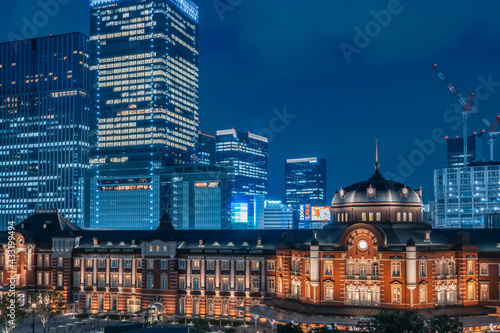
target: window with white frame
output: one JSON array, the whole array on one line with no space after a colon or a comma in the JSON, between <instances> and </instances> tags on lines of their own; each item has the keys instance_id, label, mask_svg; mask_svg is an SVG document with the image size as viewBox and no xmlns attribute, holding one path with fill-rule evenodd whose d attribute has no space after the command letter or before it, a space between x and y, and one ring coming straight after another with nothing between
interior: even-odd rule
<instances>
[{"instance_id":1,"label":"window with white frame","mask_svg":"<svg viewBox=\"0 0 500 333\"><path fill-rule=\"evenodd\" d=\"M129 273L123 275L123 286L126 287L131 287L131 274Z\"/></svg>"},{"instance_id":2,"label":"window with white frame","mask_svg":"<svg viewBox=\"0 0 500 333\"><path fill-rule=\"evenodd\" d=\"M206 289L209 291L213 291L214 289L214 277L212 276L208 276L207 278Z\"/></svg>"},{"instance_id":3,"label":"window with white frame","mask_svg":"<svg viewBox=\"0 0 500 333\"><path fill-rule=\"evenodd\" d=\"M221 291L229 291L229 277L225 276L221 278Z\"/></svg>"},{"instance_id":4,"label":"window with white frame","mask_svg":"<svg viewBox=\"0 0 500 333\"><path fill-rule=\"evenodd\" d=\"M481 283L480 284L480 291L479 289L480 295L480 299L484 301L485 300L489 300L489 284L484 282L483 282Z\"/></svg>"},{"instance_id":5,"label":"window with white frame","mask_svg":"<svg viewBox=\"0 0 500 333\"><path fill-rule=\"evenodd\" d=\"M275 278L273 277L268 277L267 280L267 291L270 292L275 292Z\"/></svg>"},{"instance_id":6,"label":"window with white frame","mask_svg":"<svg viewBox=\"0 0 500 333\"><path fill-rule=\"evenodd\" d=\"M207 270L214 270L214 260L207 260Z\"/></svg>"},{"instance_id":7,"label":"window with white frame","mask_svg":"<svg viewBox=\"0 0 500 333\"><path fill-rule=\"evenodd\" d=\"M401 303L401 286L399 285L394 285L391 287L392 291L392 303Z\"/></svg>"},{"instance_id":8,"label":"window with white frame","mask_svg":"<svg viewBox=\"0 0 500 333\"><path fill-rule=\"evenodd\" d=\"M169 269L168 268L168 260L164 259L162 259L160 263L161 266L159 267L163 270Z\"/></svg>"},{"instance_id":9,"label":"window with white frame","mask_svg":"<svg viewBox=\"0 0 500 333\"><path fill-rule=\"evenodd\" d=\"M161 279L161 289L163 290L167 290L168 288L168 275L164 274L162 274Z\"/></svg>"},{"instance_id":10,"label":"window with white frame","mask_svg":"<svg viewBox=\"0 0 500 333\"><path fill-rule=\"evenodd\" d=\"M79 272L75 272L73 275L73 286L78 287L80 286L80 274Z\"/></svg>"},{"instance_id":11,"label":"window with white frame","mask_svg":"<svg viewBox=\"0 0 500 333\"><path fill-rule=\"evenodd\" d=\"M229 270L229 260L222 260L221 263L221 270Z\"/></svg>"},{"instance_id":12,"label":"window with white frame","mask_svg":"<svg viewBox=\"0 0 500 333\"><path fill-rule=\"evenodd\" d=\"M488 274L488 264L482 263L480 265L480 275L483 276L487 276Z\"/></svg>"},{"instance_id":13,"label":"window with white frame","mask_svg":"<svg viewBox=\"0 0 500 333\"><path fill-rule=\"evenodd\" d=\"M244 262L243 260L240 260L236 261L236 270L240 270L238 271L244 270Z\"/></svg>"},{"instance_id":14,"label":"window with white frame","mask_svg":"<svg viewBox=\"0 0 500 333\"><path fill-rule=\"evenodd\" d=\"M195 270L199 270L200 268L200 260L192 260L192 269Z\"/></svg>"},{"instance_id":15,"label":"window with white frame","mask_svg":"<svg viewBox=\"0 0 500 333\"><path fill-rule=\"evenodd\" d=\"M179 261L178 259L178 269L185 269L185 265L186 261L184 259L180 259Z\"/></svg>"},{"instance_id":16,"label":"window with white frame","mask_svg":"<svg viewBox=\"0 0 500 333\"><path fill-rule=\"evenodd\" d=\"M243 292L244 290L244 277L237 277L236 280L236 291L239 292Z\"/></svg>"},{"instance_id":17,"label":"window with white frame","mask_svg":"<svg viewBox=\"0 0 500 333\"><path fill-rule=\"evenodd\" d=\"M124 268L131 268L131 259L124 259Z\"/></svg>"},{"instance_id":18,"label":"window with white frame","mask_svg":"<svg viewBox=\"0 0 500 333\"><path fill-rule=\"evenodd\" d=\"M422 303L427 303L427 285L423 284L420 284L419 287L419 302Z\"/></svg>"},{"instance_id":19,"label":"window with white frame","mask_svg":"<svg viewBox=\"0 0 500 333\"><path fill-rule=\"evenodd\" d=\"M147 289L153 289L154 287L154 276L151 274L150 273L147 277Z\"/></svg>"},{"instance_id":20,"label":"window with white frame","mask_svg":"<svg viewBox=\"0 0 500 333\"><path fill-rule=\"evenodd\" d=\"M401 275L401 261L399 260L392 260L391 263L391 276L394 277L400 277Z\"/></svg>"},{"instance_id":21,"label":"window with white frame","mask_svg":"<svg viewBox=\"0 0 500 333\"><path fill-rule=\"evenodd\" d=\"M267 270L270 271L274 271L275 269L275 261L273 260L268 260L267 263Z\"/></svg>"},{"instance_id":22,"label":"window with white frame","mask_svg":"<svg viewBox=\"0 0 500 333\"><path fill-rule=\"evenodd\" d=\"M253 277L252 280L252 288L253 292L259 292L260 290L260 279L257 277Z\"/></svg>"},{"instance_id":23,"label":"window with white frame","mask_svg":"<svg viewBox=\"0 0 500 333\"><path fill-rule=\"evenodd\" d=\"M180 276L179 279L179 284L178 289L181 290L185 290L186 288L186 277L184 276Z\"/></svg>"},{"instance_id":24,"label":"window with white frame","mask_svg":"<svg viewBox=\"0 0 500 333\"><path fill-rule=\"evenodd\" d=\"M111 268L118 268L118 259L111 259Z\"/></svg>"},{"instance_id":25,"label":"window with white frame","mask_svg":"<svg viewBox=\"0 0 500 333\"><path fill-rule=\"evenodd\" d=\"M198 276L193 276L192 283L192 289L195 290L199 290L200 288L200 277Z\"/></svg>"},{"instance_id":26,"label":"window with white frame","mask_svg":"<svg viewBox=\"0 0 500 333\"><path fill-rule=\"evenodd\" d=\"M420 259L419 262L419 276L422 277L426 277L427 275L427 263L425 259Z\"/></svg>"},{"instance_id":27,"label":"window with white frame","mask_svg":"<svg viewBox=\"0 0 500 333\"><path fill-rule=\"evenodd\" d=\"M111 287L115 288L118 287L118 275L117 273L113 273L110 275L111 279Z\"/></svg>"}]
</instances>

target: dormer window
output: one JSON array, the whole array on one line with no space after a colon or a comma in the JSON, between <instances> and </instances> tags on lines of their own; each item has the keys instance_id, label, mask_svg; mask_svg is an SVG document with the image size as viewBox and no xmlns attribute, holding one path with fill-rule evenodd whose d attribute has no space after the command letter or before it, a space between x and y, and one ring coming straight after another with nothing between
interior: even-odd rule
<instances>
[{"instance_id":1,"label":"dormer window","mask_svg":"<svg viewBox=\"0 0 500 333\"><path fill-rule=\"evenodd\" d=\"M233 247L234 245L234 243L232 242L228 242L227 246L229 247Z\"/></svg>"},{"instance_id":2,"label":"dormer window","mask_svg":"<svg viewBox=\"0 0 500 333\"><path fill-rule=\"evenodd\" d=\"M93 240L93 244L94 246L98 246L99 245L98 240L98 238L94 237Z\"/></svg>"},{"instance_id":3,"label":"dormer window","mask_svg":"<svg viewBox=\"0 0 500 333\"><path fill-rule=\"evenodd\" d=\"M249 246L248 242L244 242L243 241L242 246Z\"/></svg>"},{"instance_id":4,"label":"dormer window","mask_svg":"<svg viewBox=\"0 0 500 333\"><path fill-rule=\"evenodd\" d=\"M216 241L216 242L213 243L213 246L220 246L220 243Z\"/></svg>"}]
</instances>

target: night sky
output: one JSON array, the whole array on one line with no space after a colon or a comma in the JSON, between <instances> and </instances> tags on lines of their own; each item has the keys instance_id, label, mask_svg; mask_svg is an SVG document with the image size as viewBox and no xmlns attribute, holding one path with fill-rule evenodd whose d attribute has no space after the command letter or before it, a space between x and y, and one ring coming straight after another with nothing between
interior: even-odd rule
<instances>
[{"instance_id":1,"label":"night sky","mask_svg":"<svg viewBox=\"0 0 500 333\"><path fill-rule=\"evenodd\" d=\"M379 138L381 172L414 188L423 187L424 201L433 200L432 169L445 167L445 145L441 139L443 135L462 135L455 113L446 112L454 100L431 68L434 63L467 93L478 89L484 116L493 121L500 110L500 2L494 0L476 1L430 1L423 4L419 1L245 0L197 0L200 8L200 129L210 131L231 128L269 136L269 189L272 197L282 198L284 189L284 163L286 158L318 156L328 158L328 201L333 196L334 190L369 177L374 171L375 148L374 139ZM57 11L44 23L41 3L52 3L57 0L2 1L0 15L0 42L77 31L89 34L89 0L59 0ZM478 117L472 116L469 125L469 133L487 128ZM36 22L35 31L22 31L27 22ZM495 153L500 161L500 139Z\"/></svg>"}]
</instances>

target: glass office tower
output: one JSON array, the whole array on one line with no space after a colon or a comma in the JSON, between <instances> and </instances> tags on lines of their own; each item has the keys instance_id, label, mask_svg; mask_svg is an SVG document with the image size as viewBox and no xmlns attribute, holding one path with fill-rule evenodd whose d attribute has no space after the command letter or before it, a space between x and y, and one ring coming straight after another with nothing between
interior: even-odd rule
<instances>
[{"instance_id":1,"label":"glass office tower","mask_svg":"<svg viewBox=\"0 0 500 333\"><path fill-rule=\"evenodd\" d=\"M93 105L96 132L91 159L90 187L96 190L91 192L90 225L94 227L107 227L111 225L125 229L154 229L160 216L160 203L156 196L160 189L159 174L164 166L189 163L196 159L196 146L198 138L198 7L190 0L91 0L91 52L92 56L91 79L94 88ZM127 210L131 213L117 224L115 214ZM115 184L112 191L105 193L111 182Z\"/></svg>"},{"instance_id":2,"label":"glass office tower","mask_svg":"<svg viewBox=\"0 0 500 333\"><path fill-rule=\"evenodd\" d=\"M190 165L188 166L178 166L167 168L166 173L161 175L162 189L164 189L161 196L163 209L169 214L172 219L172 223L175 229L200 229L204 230L213 229L228 229L230 221L230 207L231 185L230 177L224 167L209 165Z\"/></svg>"},{"instance_id":3,"label":"glass office tower","mask_svg":"<svg viewBox=\"0 0 500 333\"><path fill-rule=\"evenodd\" d=\"M296 208L301 204L310 204L316 206L324 206L326 203L326 159L322 158L313 157L311 158L287 159L285 165L285 202Z\"/></svg>"},{"instance_id":4,"label":"glass office tower","mask_svg":"<svg viewBox=\"0 0 500 333\"><path fill-rule=\"evenodd\" d=\"M74 33L0 44L0 166L0 229L5 230L9 221L19 222L25 219L37 209L58 209L61 214L78 225L82 225L84 210L84 194L83 173L89 166L89 39L80 33Z\"/></svg>"},{"instance_id":5,"label":"glass office tower","mask_svg":"<svg viewBox=\"0 0 500 333\"><path fill-rule=\"evenodd\" d=\"M268 188L268 142L267 138L250 133L244 133L232 129L217 131L216 146L216 163L228 167L234 180L233 195L246 195L250 196L263 194L267 194Z\"/></svg>"},{"instance_id":6,"label":"glass office tower","mask_svg":"<svg viewBox=\"0 0 500 333\"><path fill-rule=\"evenodd\" d=\"M216 165L215 156L215 151L216 138L215 134L203 131L199 131L198 148L198 163L205 165Z\"/></svg>"}]
</instances>

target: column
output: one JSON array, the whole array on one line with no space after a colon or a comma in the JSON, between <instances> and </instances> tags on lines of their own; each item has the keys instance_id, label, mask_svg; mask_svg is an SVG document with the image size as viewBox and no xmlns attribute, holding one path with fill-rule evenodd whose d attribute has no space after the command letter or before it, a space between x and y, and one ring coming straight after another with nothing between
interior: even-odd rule
<instances>
[{"instance_id":1,"label":"column","mask_svg":"<svg viewBox=\"0 0 500 333\"><path fill-rule=\"evenodd\" d=\"M235 280L235 262L234 260L230 260L231 267L230 268L230 289L233 290L234 290Z\"/></svg>"},{"instance_id":2,"label":"column","mask_svg":"<svg viewBox=\"0 0 500 333\"><path fill-rule=\"evenodd\" d=\"M190 289L191 285L191 260L187 259L186 262L186 283L187 289Z\"/></svg>"},{"instance_id":3,"label":"column","mask_svg":"<svg viewBox=\"0 0 500 333\"><path fill-rule=\"evenodd\" d=\"M207 261L203 260L199 260L201 261L200 276L200 287L203 291L205 288L205 262Z\"/></svg>"},{"instance_id":4,"label":"column","mask_svg":"<svg viewBox=\"0 0 500 333\"><path fill-rule=\"evenodd\" d=\"M261 271L261 292L264 293L265 293L266 289L266 282L267 284L266 277L266 273L265 275L266 269L266 263L264 259L261 259L259 267Z\"/></svg>"},{"instance_id":5,"label":"column","mask_svg":"<svg viewBox=\"0 0 500 333\"><path fill-rule=\"evenodd\" d=\"M108 258L105 259L106 273L106 286L109 286L110 282L110 259Z\"/></svg>"},{"instance_id":6,"label":"column","mask_svg":"<svg viewBox=\"0 0 500 333\"><path fill-rule=\"evenodd\" d=\"M246 260L245 275L246 276L245 281L245 290L248 292L250 289L250 260Z\"/></svg>"}]
</instances>

